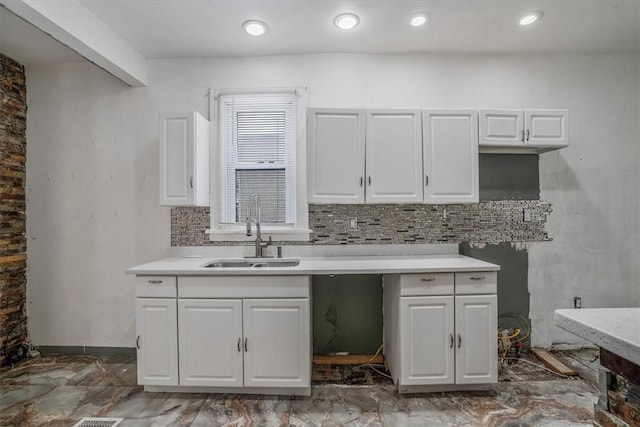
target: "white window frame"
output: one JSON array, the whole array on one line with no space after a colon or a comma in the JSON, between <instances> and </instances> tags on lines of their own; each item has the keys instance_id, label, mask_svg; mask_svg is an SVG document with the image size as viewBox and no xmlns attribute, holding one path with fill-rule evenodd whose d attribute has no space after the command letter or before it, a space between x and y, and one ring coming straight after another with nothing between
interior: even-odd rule
<instances>
[{"instance_id":1,"label":"white window frame","mask_svg":"<svg viewBox=\"0 0 640 427\"><path fill-rule=\"evenodd\" d=\"M254 241L256 236L246 236L246 228L244 224L226 224L220 222L225 201L224 175L226 171L226 157L224 140L221 134L219 111L219 96L230 94L296 93L298 97L296 105L295 156L295 222L291 224L263 224L261 228L263 239L271 238L277 241L308 241L311 232L309 228L306 183L306 109L308 101L306 88L263 88L259 89L233 89L213 91L210 100L211 121L210 182L211 195L210 200L210 229L206 231L209 235L211 241Z\"/></svg>"}]
</instances>

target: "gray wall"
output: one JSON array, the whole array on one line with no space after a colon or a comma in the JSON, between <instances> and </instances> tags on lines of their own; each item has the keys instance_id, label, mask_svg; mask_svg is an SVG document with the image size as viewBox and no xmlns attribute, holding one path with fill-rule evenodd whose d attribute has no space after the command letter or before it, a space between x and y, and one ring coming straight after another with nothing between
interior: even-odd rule
<instances>
[{"instance_id":1,"label":"gray wall","mask_svg":"<svg viewBox=\"0 0 640 427\"><path fill-rule=\"evenodd\" d=\"M640 269L638 264L640 188L640 96L640 62L637 54L533 54L473 55L413 54L379 55L321 54L236 58L149 60L150 84L144 88L130 88L90 64L52 64L27 66L28 113L27 122L27 221L29 268L27 272L29 330L35 345L131 347L135 340L134 280L122 272L125 268L170 255L170 209L158 206L158 115L168 111L207 111L206 93L209 88L309 87L309 107L567 108L570 112L570 144L568 148L539 156L540 198L554 207L546 226L553 241L533 243L528 246L530 307L534 344L545 346L556 341L573 342L577 339L553 326L553 309L573 306L573 296L580 295L586 308L640 305Z\"/></svg>"}]
</instances>

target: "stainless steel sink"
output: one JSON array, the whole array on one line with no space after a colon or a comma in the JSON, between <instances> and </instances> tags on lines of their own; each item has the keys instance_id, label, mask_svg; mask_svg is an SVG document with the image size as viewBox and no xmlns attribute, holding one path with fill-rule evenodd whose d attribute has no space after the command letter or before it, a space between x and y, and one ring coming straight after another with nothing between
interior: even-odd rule
<instances>
[{"instance_id":1,"label":"stainless steel sink","mask_svg":"<svg viewBox=\"0 0 640 427\"><path fill-rule=\"evenodd\" d=\"M252 267L252 262L241 260L219 260L209 264L205 267L218 268L243 268Z\"/></svg>"},{"instance_id":2,"label":"stainless steel sink","mask_svg":"<svg viewBox=\"0 0 640 427\"><path fill-rule=\"evenodd\" d=\"M241 259L229 259L217 260L204 266L210 268L267 268L290 267L294 267L299 265L300 260L296 259L267 259L263 260L259 259L253 259L249 260Z\"/></svg>"},{"instance_id":3,"label":"stainless steel sink","mask_svg":"<svg viewBox=\"0 0 640 427\"><path fill-rule=\"evenodd\" d=\"M265 267L293 267L299 265L299 260L287 260L279 261L273 260L271 261L258 261L253 263L252 267L260 268Z\"/></svg>"}]
</instances>

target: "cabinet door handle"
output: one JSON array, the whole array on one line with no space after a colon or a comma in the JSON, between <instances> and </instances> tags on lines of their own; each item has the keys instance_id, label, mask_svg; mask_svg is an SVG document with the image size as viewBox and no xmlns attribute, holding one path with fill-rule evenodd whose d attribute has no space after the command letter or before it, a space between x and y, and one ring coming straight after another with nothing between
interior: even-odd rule
<instances>
[{"instance_id":1,"label":"cabinet door handle","mask_svg":"<svg viewBox=\"0 0 640 427\"><path fill-rule=\"evenodd\" d=\"M453 334L450 334L450 348L453 348L454 346L454 338Z\"/></svg>"},{"instance_id":2,"label":"cabinet door handle","mask_svg":"<svg viewBox=\"0 0 640 427\"><path fill-rule=\"evenodd\" d=\"M164 282L161 280L148 280L148 283L155 284L159 284Z\"/></svg>"},{"instance_id":3,"label":"cabinet door handle","mask_svg":"<svg viewBox=\"0 0 640 427\"><path fill-rule=\"evenodd\" d=\"M525 140L525 133L524 128L521 132L521 142L524 142Z\"/></svg>"},{"instance_id":4,"label":"cabinet door handle","mask_svg":"<svg viewBox=\"0 0 640 427\"><path fill-rule=\"evenodd\" d=\"M531 130L527 129L526 134L526 141L529 141L530 137L530 131Z\"/></svg>"},{"instance_id":5,"label":"cabinet door handle","mask_svg":"<svg viewBox=\"0 0 640 427\"><path fill-rule=\"evenodd\" d=\"M194 189L193 188L193 176L190 176L190 188Z\"/></svg>"},{"instance_id":6,"label":"cabinet door handle","mask_svg":"<svg viewBox=\"0 0 640 427\"><path fill-rule=\"evenodd\" d=\"M428 186L429 180L429 178L427 174L425 174L425 186Z\"/></svg>"},{"instance_id":7,"label":"cabinet door handle","mask_svg":"<svg viewBox=\"0 0 640 427\"><path fill-rule=\"evenodd\" d=\"M424 282L431 282L437 280L433 277L429 278L421 278L420 280Z\"/></svg>"},{"instance_id":8,"label":"cabinet door handle","mask_svg":"<svg viewBox=\"0 0 640 427\"><path fill-rule=\"evenodd\" d=\"M241 337L239 337L237 343L237 348L238 352L241 352Z\"/></svg>"},{"instance_id":9,"label":"cabinet door handle","mask_svg":"<svg viewBox=\"0 0 640 427\"><path fill-rule=\"evenodd\" d=\"M363 187L364 181L364 180L363 176L360 176L360 187Z\"/></svg>"},{"instance_id":10,"label":"cabinet door handle","mask_svg":"<svg viewBox=\"0 0 640 427\"><path fill-rule=\"evenodd\" d=\"M461 346L462 338L461 340L461 335L459 334L457 335L458 341L457 349L458 348L462 347Z\"/></svg>"},{"instance_id":11,"label":"cabinet door handle","mask_svg":"<svg viewBox=\"0 0 640 427\"><path fill-rule=\"evenodd\" d=\"M245 338L244 343L244 351L247 352L248 352L248 338Z\"/></svg>"},{"instance_id":12,"label":"cabinet door handle","mask_svg":"<svg viewBox=\"0 0 640 427\"><path fill-rule=\"evenodd\" d=\"M372 178L370 173L368 176L368 185L370 186L372 182Z\"/></svg>"},{"instance_id":13,"label":"cabinet door handle","mask_svg":"<svg viewBox=\"0 0 640 427\"><path fill-rule=\"evenodd\" d=\"M483 280L486 278L483 276L473 276L475 277L470 277L471 280Z\"/></svg>"},{"instance_id":14,"label":"cabinet door handle","mask_svg":"<svg viewBox=\"0 0 640 427\"><path fill-rule=\"evenodd\" d=\"M140 339L140 335L138 335L136 339L136 348L139 349L140 349L140 345L139 343Z\"/></svg>"}]
</instances>

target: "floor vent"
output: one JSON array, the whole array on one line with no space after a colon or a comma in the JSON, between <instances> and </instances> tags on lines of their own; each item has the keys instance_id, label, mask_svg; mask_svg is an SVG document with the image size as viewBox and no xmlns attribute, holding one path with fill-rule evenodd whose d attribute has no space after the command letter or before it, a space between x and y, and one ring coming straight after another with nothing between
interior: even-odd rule
<instances>
[{"instance_id":1,"label":"floor vent","mask_svg":"<svg viewBox=\"0 0 640 427\"><path fill-rule=\"evenodd\" d=\"M78 422L74 427L114 427L120 424L123 420L123 418L89 418L85 417Z\"/></svg>"}]
</instances>

